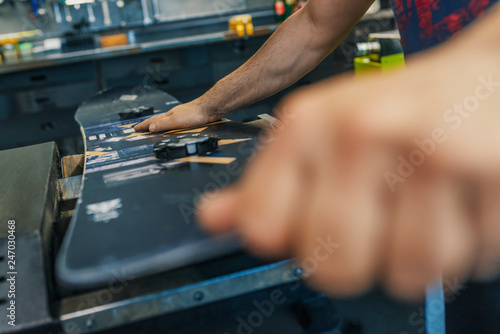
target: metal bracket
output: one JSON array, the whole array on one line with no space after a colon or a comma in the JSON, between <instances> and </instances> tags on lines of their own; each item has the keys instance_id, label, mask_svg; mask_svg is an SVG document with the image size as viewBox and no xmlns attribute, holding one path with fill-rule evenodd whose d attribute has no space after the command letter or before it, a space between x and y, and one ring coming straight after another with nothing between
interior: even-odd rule
<instances>
[{"instance_id":1,"label":"metal bracket","mask_svg":"<svg viewBox=\"0 0 500 334\"><path fill-rule=\"evenodd\" d=\"M65 333L75 333L75 329L79 333L90 333L124 325L150 318L218 301L296 281L300 279L300 272L291 260L287 260L246 270L178 288L127 300L108 304L66 314L60 317L61 323Z\"/></svg>"}]
</instances>

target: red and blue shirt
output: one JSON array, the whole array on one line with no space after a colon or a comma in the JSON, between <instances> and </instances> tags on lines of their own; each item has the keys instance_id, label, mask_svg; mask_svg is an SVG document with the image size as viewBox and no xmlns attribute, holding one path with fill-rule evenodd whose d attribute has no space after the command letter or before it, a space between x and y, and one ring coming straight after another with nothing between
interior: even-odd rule
<instances>
[{"instance_id":1,"label":"red and blue shirt","mask_svg":"<svg viewBox=\"0 0 500 334\"><path fill-rule=\"evenodd\" d=\"M445 41L470 23L476 18L484 14L490 6L497 2L497 0L393 0L394 9L397 23L401 34L403 47L405 48L405 52L409 54L427 49Z\"/></svg>"}]
</instances>

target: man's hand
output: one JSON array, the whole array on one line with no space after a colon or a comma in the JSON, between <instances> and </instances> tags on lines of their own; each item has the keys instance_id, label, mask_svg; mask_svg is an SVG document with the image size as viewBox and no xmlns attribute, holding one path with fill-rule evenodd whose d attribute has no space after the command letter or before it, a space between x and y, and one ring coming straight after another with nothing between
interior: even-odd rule
<instances>
[{"instance_id":1,"label":"man's hand","mask_svg":"<svg viewBox=\"0 0 500 334\"><path fill-rule=\"evenodd\" d=\"M182 127L191 127L205 124L219 119L233 111L239 110L271 95L291 85L310 71L330 53L343 40L366 11L370 7L374 0L310 0L302 9L289 18L277 29L256 54L236 70L220 80L207 92L202 96L194 101L182 106L177 107L165 115L154 117L136 126L136 131L143 131L148 130L152 132Z\"/></svg>"},{"instance_id":2,"label":"man's hand","mask_svg":"<svg viewBox=\"0 0 500 334\"><path fill-rule=\"evenodd\" d=\"M334 294L343 295L361 292L377 281L384 284L390 292L400 297L411 299L422 298L426 285L441 275L446 279L454 280L471 273L480 278L489 278L499 273L500 243L500 64L495 53L480 52L476 46L460 40L415 58L404 72L361 80L345 77L318 84L295 93L283 103L280 119L283 125L274 137L249 165L240 181L229 189L206 195L199 205L199 218L204 227L211 232L238 232L250 251L260 255L273 257L294 256L314 286Z\"/></svg>"},{"instance_id":3,"label":"man's hand","mask_svg":"<svg viewBox=\"0 0 500 334\"><path fill-rule=\"evenodd\" d=\"M137 131L144 131L157 132L180 128L187 128L199 126L221 119L223 115L211 114L205 109L201 103L196 100L191 102L174 107L169 112L154 116L138 124L133 128Z\"/></svg>"}]
</instances>

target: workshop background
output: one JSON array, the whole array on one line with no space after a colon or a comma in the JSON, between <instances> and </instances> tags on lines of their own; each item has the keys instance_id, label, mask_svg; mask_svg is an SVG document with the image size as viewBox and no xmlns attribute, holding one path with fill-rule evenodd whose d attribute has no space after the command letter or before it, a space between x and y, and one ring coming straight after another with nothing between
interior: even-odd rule
<instances>
[{"instance_id":1,"label":"workshop background","mask_svg":"<svg viewBox=\"0 0 500 334\"><path fill-rule=\"evenodd\" d=\"M49 141L56 141L62 154L84 153L81 137L73 116L78 106L98 91L120 85L145 86L167 91L182 102L187 102L201 95L220 79L244 63L265 41L283 19L275 15L273 0L65 0L22 1L18 0L0 0L0 41L2 61L0 68L0 150ZM356 41L365 41L368 33L395 29L393 15L388 1L378 1L340 48L327 58L313 71L289 89L273 97L231 115L234 121L247 121L255 119L258 114L271 113L277 101L293 88L311 83L352 68ZM228 31L228 20L239 13L252 15L254 31L241 37L235 32Z\"/></svg>"},{"instance_id":2,"label":"workshop background","mask_svg":"<svg viewBox=\"0 0 500 334\"><path fill-rule=\"evenodd\" d=\"M60 154L49 144L0 154L1 185L10 178L3 166L12 166L12 161L24 161L15 171L9 168L9 172L30 175L35 165L40 174L39 185L27 182L20 189L44 188L43 192L29 200L37 206L40 220L50 220L45 213L45 198L54 197L64 184L53 171L61 158L84 153L82 135L73 115L79 106L100 91L119 86L135 87L130 92L140 95L144 91L163 90L184 103L200 96L218 81L241 65L258 50L290 12L276 13L275 1L269 0L0 0L0 151L8 149L54 141ZM432 309L432 299L425 305L409 305L393 300L377 289L361 297L347 300L333 300L300 284L296 293L290 293L286 304L300 303L300 309L279 309L257 330L244 333L287 333L321 332L321 328L336 328L334 333L442 333L443 309ZM261 114L273 114L273 107L292 90L353 69L359 44L368 41L369 34L395 30L396 26L389 0L377 0L345 41L314 70L285 91L230 115L230 119L240 122L254 121ZM239 325L236 320L250 315L256 300L267 300L273 289L264 290L218 302L206 308L198 307L130 325L125 329L121 327L108 333L161 333L168 329L173 333L204 332L224 333L229 322L235 332ZM98 299L106 289L71 291L58 290L51 274L55 255L44 249L44 263L47 268L47 295L40 296L38 288L45 288L41 269L31 278L36 282L30 290L33 307L33 323L22 324L34 333L49 333L36 325L59 329L59 319L84 308L97 309L99 305L87 302ZM483 288L471 285L454 293L449 285L443 288L453 299L464 298L470 307L463 308L456 302L445 306L453 313L447 324L450 333L459 332L458 319L487 319L497 302L494 298L486 300L483 308L474 307L474 293L489 295ZM132 282L125 290L112 297L125 304L135 297L153 291L159 299L164 295L164 274ZM222 272L230 266L237 268L262 266L261 262L242 255L237 258L208 264ZM60 242L70 217L59 218L54 224L50 242L57 246ZM179 284L195 275L188 269L174 273ZM205 276L213 278L218 272L210 272L200 265L199 285L203 287ZM100 331L99 322L86 322L84 327L89 332ZM237 20L230 25L231 19L239 15L247 15L244 23ZM200 301L204 296L195 294L193 303ZM67 201L74 207L78 195ZM284 284L280 291L289 291L291 286ZM23 255L35 257L30 249ZM437 295L436 300L443 302L442 295ZM7 300L0 298L0 308ZM0 297L3 282L0 276ZM29 214L37 215L33 207Z\"/></svg>"}]
</instances>

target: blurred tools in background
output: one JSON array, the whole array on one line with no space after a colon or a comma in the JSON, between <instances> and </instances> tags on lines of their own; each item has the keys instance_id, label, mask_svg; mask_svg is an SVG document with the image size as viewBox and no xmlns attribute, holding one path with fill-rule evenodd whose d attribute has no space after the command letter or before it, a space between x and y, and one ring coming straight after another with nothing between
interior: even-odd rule
<instances>
[{"instance_id":1,"label":"blurred tools in background","mask_svg":"<svg viewBox=\"0 0 500 334\"><path fill-rule=\"evenodd\" d=\"M236 31L238 36L242 37L246 35L249 36L253 35L254 31L254 27L252 21L252 16L247 14L245 15L240 15L232 17L229 21L229 30L232 31Z\"/></svg>"},{"instance_id":2,"label":"blurred tools in background","mask_svg":"<svg viewBox=\"0 0 500 334\"><path fill-rule=\"evenodd\" d=\"M73 114L79 104L96 92L117 85L143 85L172 92L182 101L192 100L210 88L216 82L242 64L263 45L267 38L278 28L280 21L276 21L274 1L266 0L245 1L241 0L68 0L0 0L0 82L0 149L53 140L57 140L64 154L78 152L82 147L79 130L74 124ZM332 54L307 76L291 88L312 83L352 67L352 59L346 60L344 55L339 51ZM363 31L372 26L371 21L384 19L388 22L376 25L377 30L393 29L393 14L388 0L383 0L383 9L362 19L359 26ZM234 114L234 121L254 120L257 115L272 112L272 108L286 92ZM283 1L285 16L289 16L304 5L305 1ZM359 36L347 37L346 42L353 48Z\"/></svg>"},{"instance_id":3,"label":"blurred tools in background","mask_svg":"<svg viewBox=\"0 0 500 334\"><path fill-rule=\"evenodd\" d=\"M307 1L307 0L298 1L296 0L274 0L274 4L276 19L279 21L283 21L298 10L304 6Z\"/></svg>"}]
</instances>

